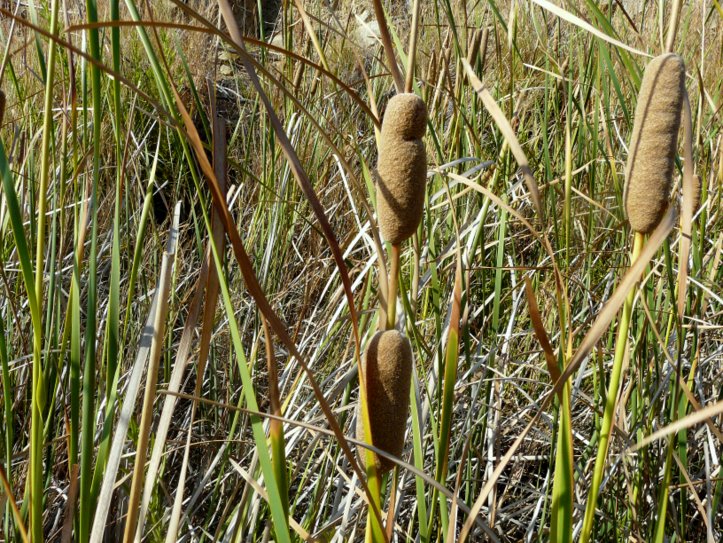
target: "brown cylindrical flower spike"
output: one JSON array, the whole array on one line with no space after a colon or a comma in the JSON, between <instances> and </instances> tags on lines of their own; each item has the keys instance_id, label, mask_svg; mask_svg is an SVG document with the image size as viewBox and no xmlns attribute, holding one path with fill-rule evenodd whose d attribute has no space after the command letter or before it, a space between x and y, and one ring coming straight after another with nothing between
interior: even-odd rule
<instances>
[{"instance_id":1,"label":"brown cylindrical flower spike","mask_svg":"<svg viewBox=\"0 0 723 543\"><path fill-rule=\"evenodd\" d=\"M682 58L674 54L663 54L651 60L645 70L638 97L626 171L624 202L627 216L633 230L642 233L651 233L661 220L670 200L675 157L677 152L677 139L685 90L685 68Z\"/></svg>"},{"instance_id":2,"label":"brown cylindrical flower spike","mask_svg":"<svg viewBox=\"0 0 723 543\"><path fill-rule=\"evenodd\" d=\"M408 238L415 232L423 214L423 210L427 168L425 147L422 139L426 130L427 114L426 106L421 98L410 93L396 95L389 101L382 125L377 170L377 202L380 228L384 239L396 245Z\"/></svg>"},{"instance_id":3,"label":"brown cylindrical flower spike","mask_svg":"<svg viewBox=\"0 0 723 543\"><path fill-rule=\"evenodd\" d=\"M698 212L701 202L702 180L700 175L693 175L693 201L692 210L694 216Z\"/></svg>"},{"instance_id":4,"label":"brown cylindrical flower spike","mask_svg":"<svg viewBox=\"0 0 723 543\"><path fill-rule=\"evenodd\" d=\"M6 101L5 96L2 90L0 90L0 126L2 126L3 121L4 117L4 113Z\"/></svg>"},{"instance_id":5,"label":"brown cylindrical flower spike","mask_svg":"<svg viewBox=\"0 0 723 543\"><path fill-rule=\"evenodd\" d=\"M382 332L378 332L372 339L364 355L362 362L371 430L372 444L376 447L398 457L402 454L404 446L404 438L409 406L409 396L413 359L410 342L407 337L394 329ZM395 464L388 459L376 456L376 466L381 473L391 470ZM364 441L364 429L360 410L361 401L357 408L356 435L358 440ZM365 466L366 450L359 446L359 456Z\"/></svg>"}]
</instances>

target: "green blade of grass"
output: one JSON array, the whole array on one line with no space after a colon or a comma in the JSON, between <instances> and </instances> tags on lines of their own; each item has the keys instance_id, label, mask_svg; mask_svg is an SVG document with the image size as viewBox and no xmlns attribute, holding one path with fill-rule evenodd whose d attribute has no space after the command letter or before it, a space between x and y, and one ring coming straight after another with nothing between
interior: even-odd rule
<instances>
[{"instance_id":1,"label":"green blade of grass","mask_svg":"<svg viewBox=\"0 0 723 543\"><path fill-rule=\"evenodd\" d=\"M114 79L112 83L115 150L116 168L116 176L111 249L111 264L107 316L105 331L105 395L106 407L104 415L104 421L91 488L91 500L95 503L105 467L112 435L112 427L116 404L119 374L120 338L120 287L121 265L120 232L121 211L125 166L122 125L124 126L122 113L120 80ZM112 62L114 71L120 73L120 29L112 26L111 33ZM119 0L111 0L111 18L114 22L119 19ZM131 119L126 126L132 127ZM126 140L126 150L129 145Z\"/></svg>"},{"instance_id":2,"label":"green blade of grass","mask_svg":"<svg viewBox=\"0 0 723 543\"><path fill-rule=\"evenodd\" d=\"M102 113L101 80L101 71L94 63L90 68L93 115L92 119L93 174L90 204L91 243L88 258L88 292L87 296L82 394L82 424L80 454L79 525L78 540L82 543L89 541L91 522L95 509L91 494L92 476L92 461L94 456L95 412L96 331L97 279L98 212L98 205L101 165ZM98 63L101 59L100 38L97 29L89 29L88 34L90 54ZM95 0L86 0L87 19L89 23L97 22L97 5Z\"/></svg>"}]
</instances>

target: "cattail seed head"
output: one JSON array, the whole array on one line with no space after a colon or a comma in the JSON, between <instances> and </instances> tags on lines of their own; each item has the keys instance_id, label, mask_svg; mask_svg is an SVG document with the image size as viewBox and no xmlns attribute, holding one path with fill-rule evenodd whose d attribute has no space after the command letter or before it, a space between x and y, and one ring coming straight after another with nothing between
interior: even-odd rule
<instances>
[{"instance_id":1,"label":"cattail seed head","mask_svg":"<svg viewBox=\"0 0 723 543\"><path fill-rule=\"evenodd\" d=\"M384 239L394 244L399 244L415 232L423 213L424 197L426 181L426 151L422 138L426 130L427 112L424 102L414 94L406 93L396 95L389 101L382 125L377 170L377 202L380 226Z\"/></svg>"},{"instance_id":2,"label":"cattail seed head","mask_svg":"<svg viewBox=\"0 0 723 543\"><path fill-rule=\"evenodd\" d=\"M2 126L2 124L4 117L4 113L6 101L5 96L2 90L0 90L0 126Z\"/></svg>"},{"instance_id":3,"label":"cattail seed head","mask_svg":"<svg viewBox=\"0 0 723 543\"><path fill-rule=\"evenodd\" d=\"M638 97L626 171L626 181L624 199L626 214L633 230L642 233L650 233L658 225L669 203L682 107L685 91L685 68L682 58L674 54L663 54L651 60L645 70Z\"/></svg>"},{"instance_id":4,"label":"cattail seed head","mask_svg":"<svg viewBox=\"0 0 723 543\"><path fill-rule=\"evenodd\" d=\"M702 180L700 175L694 175L693 178L692 210L693 216L697 213L700 207L701 202Z\"/></svg>"},{"instance_id":5,"label":"cattail seed head","mask_svg":"<svg viewBox=\"0 0 723 543\"><path fill-rule=\"evenodd\" d=\"M399 139L407 140L416 139L420 139L424 136L426 129L427 115L426 106L421 98L412 93L402 93L395 95L389 100L383 120L382 133L394 140Z\"/></svg>"},{"instance_id":6,"label":"cattail seed head","mask_svg":"<svg viewBox=\"0 0 723 543\"><path fill-rule=\"evenodd\" d=\"M376 447L398 457L403 453L404 439L409 403L409 396L413 359L410 342L407 337L394 329L376 333L365 352L362 363L371 430L372 444ZM364 429L360 410L361 401L357 408L356 438L364 442ZM382 473L394 468L394 463L387 459L376 456L376 467ZM365 466L366 449L359 447L359 456Z\"/></svg>"}]
</instances>

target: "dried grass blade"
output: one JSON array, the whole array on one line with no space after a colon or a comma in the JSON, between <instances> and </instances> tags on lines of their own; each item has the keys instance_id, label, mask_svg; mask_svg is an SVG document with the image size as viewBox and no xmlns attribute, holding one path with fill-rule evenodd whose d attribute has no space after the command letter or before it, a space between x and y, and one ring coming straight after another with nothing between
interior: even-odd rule
<instances>
[{"instance_id":1,"label":"dried grass blade","mask_svg":"<svg viewBox=\"0 0 723 543\"><path fill-rule=\"evenodd\" d=\"M30 540L26 529L22 520L22 516L18 507L4 469L0 464L0 482L10 504L16 528L20 533L23 542L28 543Z\"/></svg>"},{"instance_id":2,"label":"dried grass blade","mask_svg":"<svg viewBox=\"0 0 723 543\"><path fill-rule=\"evenodd\" d=\"M144 477L148 444L150 440L151 428L153 417L153 406L156 395L156 388L160 358L164 343L166 323L169 306L168 302L173 271L173 261L175 253L175 242L169 240L169 248L163 253L158 288L158 295L159 305L153 325L154 329L150 351L144 396L141 414L141 419L130 494L128 504L124 537L124 542L128 543L135 537L140 511L139 504ZM173 225L170 235L171 239L177 236L177 230L180 217L180 201L175 206Z\"/></svg>"},{"instance_id":3,"label":"dried grass blade","mask_svg":"<svg viewBox=\"0 0 723 543\"><path fill-rule=\"evenodd\" d=\"M613 38L607 34L597 29L585 21L554 4L546 0L531 0L536 4L564 20L579 27L612 45L619 47L630 52L638 55L650 57L649 55Z\"/></svg>"},{"instance_id":4,"label":"dried grass blade","mask_svg":"<svg viewBox=\"0 0 723 543\"><path fill-rule=\"evenodd\" d=\"M90 543L102 543L116 477L120 463L121 456L124 450L124 443L135 406L145 363L149 355L155 332L153 324L161 303L158 289L156 289L149 313L140 339L138 352L126 388L123 406L121 410L119 420L115 429L111 450L99 494L90 537ZM174 234L169 237L169 244L166 251L174 250L178 237Z\"/></svg>"},{"instance_id":5,"label":"dried grass blade","mask_svg":"<svg viewBox=\"0 0 723 543\"><path fill-rule=\"evenodd\" d=\"M466 59L462 58L461 61L464 67L469 81L475 91L479 96L500 130L508 144L518 164L523 175L534 205L540 220L544 221L544 212L540 198L538 185L529 166L529 162L509 122L500 108L492 96L477 77L469 63Z\"/></svg>"},{"instance_id":6,"label":"dried grass blade","mask_svg":"<svg viewBox=\"0 0 723 543\"><path fill-rule=\"evenodd\" d=\"M699 410L692 413L683 418L676 421L651 434L639 442L628 448L626 452L632 453L646 446L655 441L706 421L723 413L723 401L719 401L715 403L704 407Z\"/></svg>"},{"instance_id":7,"label":"dried grass blade","mask_svg":"<svg viewBox=\"0 0 723 543\"><path fill-rule=\"evenodd\" d=\"M682 2L681 0L674 0L674 3L670 13L670 17L667 36L666 35L665 52L672 52L679 24Z\"/></svg>"},{"instance_id":8,"label":"dried grass blade","mask_svg":"<svg viewBox=\"0 0 723 543\"><path fill-rule=\"evenodd\" d=\"M682 322L687 292L688 274L688 261L691 248L694 181L692 142L693 138L691 105L686 91L684 95L683 114L683 120L685 132L683 176L683 195L681 215L681 236L679 250L678 291L677 309L679 321Z\"/></svg>"},{"instance_id":9,"label":"dried grass blade","mask_svg":"<svg viewBox=\"0 0 723 543\"><path fill-rule=\"evenodd\" d=\"M165 398L159 422L156 430L156 434L144 486L135 538L135 541L141 541L146 514L157 481L156 477L159 469L176 402L175 397L170 395ZM208 275L207 266L204 265L196 285L196 289L181 337L175 359L174 366L168 386L168 390L179 391L191 349L195 329L202 304L206 281Z\"/></svg>"},{"instance_id":10,"label":"dried grass blade","mask_svg":"<svg viewBox=\"0 0 723 543\"><path fill-rule=\"evenodd\" d=\"M553 383L559 379L560 373L555 355L542 321L534 292L534 288L528 276L525 276L525 292L528 303L530 316L536 336L542 348L550 376ZM560 399L562 401L562 392L559 393Z\"/></svg>"},{"instance_id":11,"label":"dried grass blade","mask_svg":"<svg viewBox=\"0 0 723 543\"><path fill-rule=\"evenodd\" d=\"M464 481L464 468L465 468L471 442L469 438L466 438L459 464L455 481L455 485L454 496L451 503L448 524L448 528L446 536L446 541L453 542L456 531L458 516L458 498L461 486Z\"/></svg>"},{"instance_id":12,"label":"dried grass blade","mask_svg":"<svg viewBox=\"0 0 723 543\"><path fill-rule=\"evenodd\" d=\"M300 15L307 33L308 34L325 70L330 71L329 66L322 48L319 42L317 35L305 10L302 0L294 0L294 3Z\"/></svg>"},{"instance_id":13,"label":"dried grass blade","mask_svg":"<svg viewBox=\"0 0 723 543\"><path fill-rule=\"evenodd\" d=\"M79 487L79 468L78 464L73 464L70 473L70 480L68 493L68 497L66 503L66 513L61 534L61 543L71 543L73 534L73 522L75 514L75 505L77 498Z\"/></svg>"},{"instance_id":14,"label":"dried grass blade","mask_svg":"<svg viewBox=\"0 0 723 543\"><path fill-rule=\"evenodd\" d=\"M713 534L709 519L705 510L705 506L700 499L688 470L681 460L679 455L677 453L673 453L673 457L685 481L685 486L693 498L696 507L706 527L707 536L707 543L715 543L712 534Z\"/></svg>"}]
</instances>

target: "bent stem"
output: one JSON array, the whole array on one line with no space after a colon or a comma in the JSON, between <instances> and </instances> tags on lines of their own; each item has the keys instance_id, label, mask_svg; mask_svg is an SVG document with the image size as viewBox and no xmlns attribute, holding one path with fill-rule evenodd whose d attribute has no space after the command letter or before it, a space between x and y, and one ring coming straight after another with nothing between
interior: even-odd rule
<instances>
[{"instance_id":1,"label":"bent stem","mask_svg":"<svg viewBox=\"0 0 723 543\"><path fill-rule=\"evenodd\" d=\"M618 334L616 340L615 354L600 432L600 437L591 486L588 497L580 539L580 543L586 543L590 541L594 519L597 500L605 466L616 403L619 390L623 364L627 348L627 340L634 296L636 288L632 288L629 293L624 304L622 313L618 328ZM636 262L644 245L644 235L636 231L631 259L631 266Z\"/></svg>"},{"instance_id":2,"label":"bent stem","mask_svg":"<svg viewBox=\"0 0 723 543\"><path fill-rule=\"evenodd\" d=\"M279 419L271 418L269 422L269 436L271 447L271 453L273 469L278 482L279 490L285 514L289 516L288 483L285 449L285 440L283 424ZM282 411L280 399L280 392L278 382L278 374L270 329L266 318L261 314L261 320L264 332L266 351L271 410L272 414L278 417L282 417Z\"/></svg>"}]
</instances>

